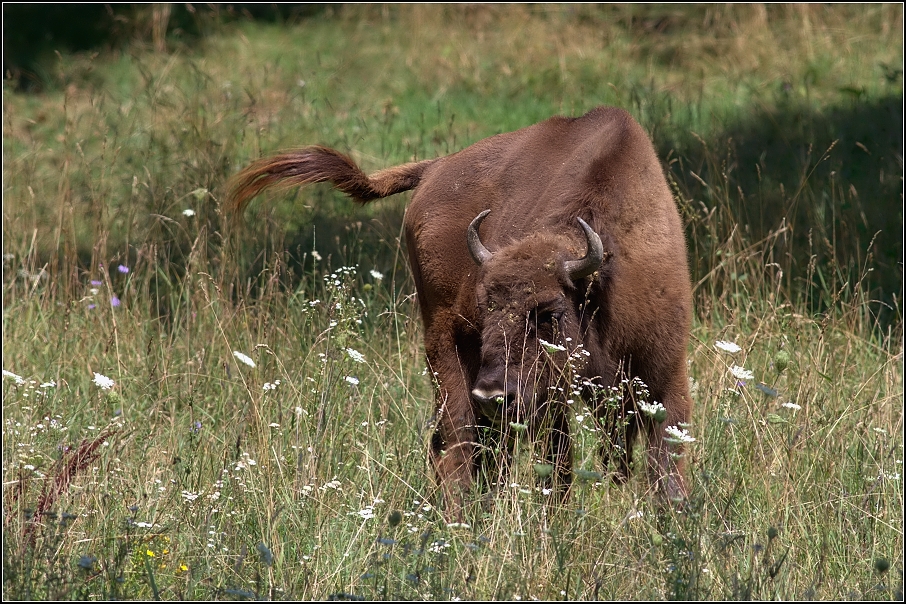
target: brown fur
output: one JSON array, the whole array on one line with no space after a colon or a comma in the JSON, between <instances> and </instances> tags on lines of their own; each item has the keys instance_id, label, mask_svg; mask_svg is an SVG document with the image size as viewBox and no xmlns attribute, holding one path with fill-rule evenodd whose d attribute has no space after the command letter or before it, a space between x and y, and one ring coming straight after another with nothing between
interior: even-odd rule
<instances>
[{"instance_id":1,"label":"brown fur","mask_svg":"<svg viewBox=\"0 0 906 604\"><path fill-rule=\"evenodd\" d=\"M687 383L686 352L691 315L691 290L681 221L652 145L641 127L623 109L600 107L579 118L554 117L524 129L487 138L449 156L390 168L367 176L346 156L325 147L311 147L256 161L232 180L230 201L240 212L250 199L269 186L290 186L329 181L361 203L414 188L403 225L423 320L426 356L436 379L436 428L430 454L452 518L461 515L462 496L488 461L499 462L482 440L483 427L499 428L505 436L522 423L556 472L546 480L564 494L570 481L571 454L568 415L569 380L582 381L586 394L619 385L623 379L638 377L648 385L651 401L661 401L668 414L661 425L636 413L633 396L627 392L617 407L604 405L599 397L589 397L597 422L619 447L616 480L626 480L634 438L641 430L647 434L651 487L673 499L685 497L682 448L665 440L664 428L688 422L692 405ZM565 262L584 256L588 244L576 219L583 218L602 239L606 258L595 274L572 282L563 267ZM480 227L481 242L494 255L479 267L470 255L465 238L470 222L486 208L491 211ZM563 352L544 350L539 338L565 347ZM602 445L605 460L614 447Z\"/></svg>"}]
</instances>

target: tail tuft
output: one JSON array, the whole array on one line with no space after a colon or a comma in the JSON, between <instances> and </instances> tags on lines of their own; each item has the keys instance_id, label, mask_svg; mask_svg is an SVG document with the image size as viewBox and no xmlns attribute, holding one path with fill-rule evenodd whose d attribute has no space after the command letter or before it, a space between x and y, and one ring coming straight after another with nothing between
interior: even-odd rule
<instances>
[{"instance_id":1,"label":"tail tuft","mask_svg":"<svg viewBox=\"0 0 906 604\"><path fill-rule=\"evenodd\" d=\"M302 149L287 151L271 157L256 160L232 178L228 184L227 207L236 212L242 213L250 200L266 189L273 188L282 189L322 182L332 182L337 189L363 204L373 200L416 188L425 169L436 160L427 160L402 165L380 171L370 176L366 175L350 157L330 148L319 146L311 146Z\"/></svg>"}]
</instances>

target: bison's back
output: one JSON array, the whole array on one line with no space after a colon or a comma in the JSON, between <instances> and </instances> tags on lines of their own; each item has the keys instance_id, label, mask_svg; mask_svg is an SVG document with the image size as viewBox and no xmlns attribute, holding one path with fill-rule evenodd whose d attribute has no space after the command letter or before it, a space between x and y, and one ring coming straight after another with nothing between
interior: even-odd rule
<instances>
[{"instance_id":1,"label":"bison's back","mask_svg":"<svg viewBox=\"0 0 906 604\"><path fill-rule=\"evenodd\" d=\"M586 220L615 251L614 263L620 270L660 281L689 282L681 221L650 140L640 126L622 109L601 106L578 118L555 117L520 130L491 137L436 162L424 174L408 208L405 223L407 241L420 293L430 305L452 305L463 284L474 279L476 268L467 249L465 232L472 219L485 209L492 210L481 227L482 240L492 251L539 231L567 233L574 237L574 251L584 253L584 239L574 220L578 216Z\"/></svg>"}]
</instances>

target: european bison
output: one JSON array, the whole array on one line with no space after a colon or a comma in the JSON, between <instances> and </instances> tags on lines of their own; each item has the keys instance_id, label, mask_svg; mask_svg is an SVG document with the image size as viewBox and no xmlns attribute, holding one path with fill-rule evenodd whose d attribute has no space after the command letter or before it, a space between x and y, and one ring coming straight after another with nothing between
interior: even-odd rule
<instances>
[{"instance_id":1,"label":"european bison","mask_svg":"<svg viewBox=\"0 0 906 604\"><path fill-rule=\"evenodd\" d=\"M642 429L647 434L649 478L654 490L673 500L686 497L682 439L670 435L689 420L691 407L687 376L686 351L691 315L691 292L682 224L655 152L643 129L622 109L601 106L578 118L554 117L524 129L487 138L451 155L393 167L366 176L350 157L325 147L312 146L255 161L231 180L229 204L240 213L252 197L272 186L287 187L327 181L361 203L414 189L404 220L406 241L423 321L427 362L436 379L436 426L429 452L451 517L460 518L463 494L484 471L492 473L501 456L493 454L494 436L503 447L516 430L528 433L546 463L537 466L558 495L565 495L571 480L571 449L567 409L580 390L605 438L601 450L605 463L614 452L617 463L613 478L621 483L628 477L634 440Z\"/></svg>"}]
</instances>

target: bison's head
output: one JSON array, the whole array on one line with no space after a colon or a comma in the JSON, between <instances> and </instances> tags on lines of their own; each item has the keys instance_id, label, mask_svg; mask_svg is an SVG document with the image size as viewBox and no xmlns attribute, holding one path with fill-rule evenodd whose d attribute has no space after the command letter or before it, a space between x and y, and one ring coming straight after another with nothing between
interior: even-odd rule
<instances>
[{"instance_id":1,"label":"bison's head","mask_svg":"<svg viewBox=\"0 0 906 604\"><path fill-rule=\"evenodd\" d=\"M472 397L487 417L497 421L534 422L534 413L551 395L569 387L568 372L584 360L582 347L582 314L585 310L585 288L578 287L578 282L598 270L607 257L600 238L583 219L577 219L587 241L587 253L581 258L570 250L572 239L561 234L537 234L492 253L480 241L477 228L489 211L484 211L469 226L467 238L470 253L484 271L476 291L482 318L481 364L472 392Z\"/></svg>"}]
</instances>

